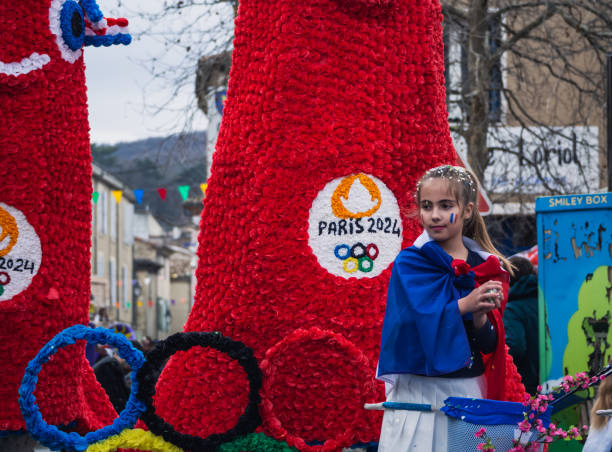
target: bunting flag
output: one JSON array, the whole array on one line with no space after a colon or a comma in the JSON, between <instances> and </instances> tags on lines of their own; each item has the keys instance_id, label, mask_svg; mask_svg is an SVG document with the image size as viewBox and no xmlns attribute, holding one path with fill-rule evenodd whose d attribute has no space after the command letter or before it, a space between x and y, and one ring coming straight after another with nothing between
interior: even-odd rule
<instances>
[{"instance_id":1,"label":"bunting flag","mask_svg":"<svg viewBox=\"0 0 612 452\"><path fill-rule=\"evenodd\" d=\"M184 202L188 199L191 189L191 185L181 185L176 187ZM142 205L145 189L133 189L133 193L137 203ZM123 195L123 190L111 190L111 193L117 203L121 202ZM156 190L161 199L165 201L169 190L165 187L158 187ZM96 191L92 191L92 201L96 205L100 197L100 192ZM202 183L200 186L203 195L204 195L207 187L207 183Z\"/></svg>"},{"instance_id":2,"label":"bunting flag","mask_svg":"<svg viewBox=\"0 0 612 452\"><path fill-rule=\"evenodd\" d=\"M188 197L190 189L190 186L188 185L182 185L178 187L178 191L179 191L184 202L185 201L186 201Z\"/></svg>"},{"instance_id":3,"label":"bunting flag","mask_svg":"<svg viewBox=\"0 0 612 452\"><path fill-rule=\"evenodd\" d=\"M122 198L122 190L114 190L111 192L116 202L116 203L120 203Z\"/></svg>"},{"instance_id":4,"label":"bunting flag","mask_svg":"<svg viewBox=\"0 0 612 452\"><path fill-rule=\"evenodd\" d=\"M141 204L143 199L144 191L145 190L140 189L136 189L134 190L133 191L134 195L138 204Z\"/></svg>"}]
</instances>

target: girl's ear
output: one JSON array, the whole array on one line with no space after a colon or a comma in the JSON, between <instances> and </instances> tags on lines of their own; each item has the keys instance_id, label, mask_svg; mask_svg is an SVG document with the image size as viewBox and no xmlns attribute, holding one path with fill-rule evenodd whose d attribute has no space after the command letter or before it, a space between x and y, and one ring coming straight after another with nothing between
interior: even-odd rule
<instances>
[{"instance_id":1,"label":"girl's ear","mask_svg":"<svg viewBox=\"0 0 612 452\"><path fill-rule=\"evenodd\" d=\"M464 207L463 212L463 217L464 221L465 221L469 220L472 216L474 212L473 211L475 207L473 202L470 202Z\"/></svg>"}]
</instances>

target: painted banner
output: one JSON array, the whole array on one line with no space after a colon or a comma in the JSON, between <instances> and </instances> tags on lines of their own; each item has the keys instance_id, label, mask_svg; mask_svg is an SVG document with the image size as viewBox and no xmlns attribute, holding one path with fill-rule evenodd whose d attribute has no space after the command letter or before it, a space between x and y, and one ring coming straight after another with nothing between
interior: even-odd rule
<instances>
[{"instance_id":1,"label":"painted banner","mask_svg":"<svg viewBox=\"0 0 612 452\"><path fill-rule=\"evenodd\" d=\"M544 356L544 306L546 308L551 339L552 361L550 372L546 372L544 360L540 364L541 381L554 381L566 375L584 371L593 372L606 365L612 356L612 348L609 337L612 313L612 193L541 197L536 200L537 225L538 229L540 304L540 356Z\"/></svg>"}]
</instances>

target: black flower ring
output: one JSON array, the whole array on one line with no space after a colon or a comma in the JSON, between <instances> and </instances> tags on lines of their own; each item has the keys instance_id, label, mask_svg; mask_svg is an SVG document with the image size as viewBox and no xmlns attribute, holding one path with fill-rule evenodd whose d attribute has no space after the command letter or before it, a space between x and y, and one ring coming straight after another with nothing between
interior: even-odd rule
<instances>
[{"instance_id":1,"label":"black flower ring","mask_svg":"<svg viewBox=\"0 0 612 452\"><path fill-rule=\"evenodd\" d=\"M138 397L146 406L146 411L142 414L141 418L152 432L163 437L167 441L172 443L186 450L199 451L215 451L220 445L252 432L262 423L258 408L261 399L259 393L262 383L262 374L252 349L217 332L188 332L186 333L177 333L160 342L156 346L147 356L147 360L137 373L137 377L139 386ZM164 364L169 357L178 351L186 351L195 346L212 348L226 354L231 358L238 362L245 372L249 382L249 401L247 406L234 427L223 433L214 433L205 438L188 434L181 434L156 414L153 404L153 399L157 378Z\"/></svg>"}]
</instances>

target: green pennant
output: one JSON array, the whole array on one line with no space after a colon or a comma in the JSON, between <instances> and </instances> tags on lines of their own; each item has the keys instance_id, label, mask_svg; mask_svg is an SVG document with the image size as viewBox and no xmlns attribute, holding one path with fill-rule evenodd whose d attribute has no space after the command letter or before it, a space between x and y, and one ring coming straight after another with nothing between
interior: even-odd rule
<instances>
[{"instance_id":1,"label":"green pennant","mask_svg":"<svg viewBox=\"0 0 612 452\"><path fill-rule=\"evenodd\" d=\"M99 197L100 193L96 191L95 190L92 194L92 199L95 205L96 204L97 204Z\"/></svg>"},{"instance_id":2,"label":"green pennant","mask_svg":"<svg viewBox=\"0 0 612 452\"><path fill-rule=\"evenodd\" d=\"M182 185L177 187L182 197L183 201L185 201L187 200L190 188L190 186L188 185Z\"/></svg>"}]
</instances>

